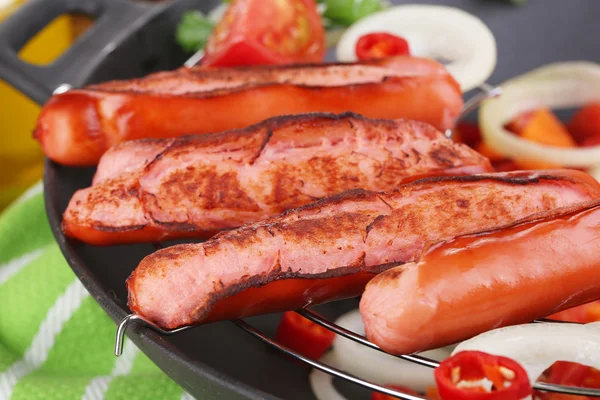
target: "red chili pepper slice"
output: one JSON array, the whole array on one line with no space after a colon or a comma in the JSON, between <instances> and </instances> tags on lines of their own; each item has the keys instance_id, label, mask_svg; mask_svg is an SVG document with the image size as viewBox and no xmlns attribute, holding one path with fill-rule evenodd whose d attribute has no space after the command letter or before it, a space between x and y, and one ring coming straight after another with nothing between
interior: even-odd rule
<instances>
[{"instance_id":1,"label":"red chili pepper slice","mask_svg":"<svg viewBox=\"0 0 600 400\"><path fill-rule=\"evenodd\" d=\"M289 311L284 313L275 335L275 340L300 354L312 359L318 359L326 352L331 345L335 337L335 333L311 321L292 311Z\"/></svg>"},{"instance_id":2,"label":"red chili pepper slice","mask_svg":"<svg viewBox=\"0 0 600 400\"><path fill-rule=\"evenodd\" d=\"M435 369L434 373L441 400L519 400L525 398L533 393L526 371L515 361L505 357L492 355L477 351L464 351L458 353L442 362L439 367ZM481 382L485 378L493 384L490 391L486 390Z\"/></svg>"},{"instance_id":3,"label":"red chili pepper slice","mask_svg":"<svg viewBox=\"0 0 600 400\"><path fill-rule=\"evenodd\" d=\"M360 37L356 44L355 50L358 59L361 60L367 59L382 58L400 55L409 55L410 53L408 42L403 38L387 33L381 33L371 33Z\"/></svg>"}]
</instances>

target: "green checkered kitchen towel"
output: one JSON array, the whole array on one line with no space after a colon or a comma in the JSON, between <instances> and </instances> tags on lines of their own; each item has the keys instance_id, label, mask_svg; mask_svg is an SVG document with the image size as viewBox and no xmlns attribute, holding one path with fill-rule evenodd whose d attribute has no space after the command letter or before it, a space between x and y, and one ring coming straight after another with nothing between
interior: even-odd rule
<instances>
[{"instance_id":1,"label":"green checkered kitchen towel","mask_svg":"<svg viewBox=\"0 0 600 400\"><path fill-rule=\"evenodd\" d=\"M37 400L114 399L132 400L143 399L193 399L172 381L127 339L123 356L116 358L112 353L116 326L81 285L65 261L52 235L45 215L41 183L33 187L0 215L0 400L16 399Z\"/></svg>"}]
</instances>

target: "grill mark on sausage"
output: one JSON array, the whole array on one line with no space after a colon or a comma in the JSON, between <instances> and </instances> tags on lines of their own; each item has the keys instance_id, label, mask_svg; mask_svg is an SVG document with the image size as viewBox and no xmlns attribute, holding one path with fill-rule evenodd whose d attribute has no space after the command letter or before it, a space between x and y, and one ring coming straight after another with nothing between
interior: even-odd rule
<instances>
[{"instance_id":1,"label":"grill mark on sausage","mask_svg":"<svg viewBox=\"0 0 600 400\"><path fill-rule=\"evenodd\" d=\"M206 296L210 296L212 304L251 287L260 287L274 281L288 279L322 279L358 273L375 273L409 262L417 261L423 251L430 249L443 238L448 239L458 234L489 231L501 226L513 225L519 218L531 219L540 218L538 211L598 196L600 192L597 182L588 181L585 174L573 172L558 172L554 176L566 178L557 184L542 182L538 190L539 176L530 173L531 189L524 190L506 182L504 178L523 178L521 173L487 176L458 183L448 180L440 188L440 183L433 182L406 185L389 194L357 190L347 192L288 212L283 215L227 232L223 232L201 245L188 245L175 260L185 267L184 274L209 274L218 276L221 267L231 261L233 268L243 267L239 277L229 275L222 290L203 292L202 301L189 298L190 304L204 315L209 315L211 307L205 307ZM148 258L133 274L132 282L153 274L156 269L170 271L172 261L165 262L160 252ZM159 323L178 325L169 318L188 318L187 310L183 317L157 316ZM144 307L132 303L134 311L144 312L145 306L154 304L146 302ZM195 247L202 248L203 259L196 259ZM240 263L238 256L231 258L227 254L237 254L251 264ZM550 202L544 200L548 192L552 194ZM574 187L568 184L569 179L578 182ZM386 208L392 206L391 215L386 215ZM470 214L464 211L465 204L470 208ZM517 208L505 208L506 203L511 204ZM468 204L461 202L470 195ZM196 293L197 287L193 287L190 293ZM133 290L149 291L141 287ZM201 264L191 263L192 258ZM156 281L151 285L163 284Z\"/></svg>"},{"instance_id":2,"label":"grill mark on sausage","mask_svg":"<svg viewBox=\"0 0 600 400\"><path fill-rule=\"evenodd\" d=\"M368 141L381 141L409 147L404 142L430 136L439 140L440 146L456 146L433 128L425 124L411 121L369 119L351 112L341 114L317 113L272 118L247 128L215 134L191 135L160 142L162 151L137 171L125 174L128 183L118 183L120 177L108 178L91 187L85 202L80 198L66 209L65 218L82 229L92 230L97 225L104 232L125 232L129 230L126 217L91 217L91 210L103 201L108 214L119 215L125 202L138 213L136 223L130 223L137 228L143 223L158 233L162 227L173 239L180 228L181 233L197 231L200 238L206 232L228 229L296 207L318 201L311 207L317 207L321 198L354 187L379 187L389 189L399 186L407 175L406 168L413 168L402 160L389 158L390 150L386 148L387 156L372 156L357 144L345 145L336 156L328 156L329 148L356 135ZM311 147L322 150L319 155L296 161L292 158L284 162L267 160L261 165L262 157L271 157L279 151L288 151L288 146L292 149ZM468 167L485 171L489 165L485 159L470 150L458 151L452 167ZM417 167L425 174L447 167L430 158L427 168ZM249 183L248 177L254 175L246 169L256 166L260 172L257 178ZM135 143L123 145L125 158ZM203 162L202 154L213 159L209 162ZM367 161L368 170L362 170L362 161ZM371 143L371 152L381 151ZM350 124L355 132L351 134L346 130ZM148 149L150 140L141 141ZM311 155L310 150L297 154ZM222 163L218 162L219 157L227 158ZM376 180L372 179L375 174L381 177ZM365 199L374 195L365 193ZM273 149L266 155L266 148Z\"/></svg>"}]
</instances>

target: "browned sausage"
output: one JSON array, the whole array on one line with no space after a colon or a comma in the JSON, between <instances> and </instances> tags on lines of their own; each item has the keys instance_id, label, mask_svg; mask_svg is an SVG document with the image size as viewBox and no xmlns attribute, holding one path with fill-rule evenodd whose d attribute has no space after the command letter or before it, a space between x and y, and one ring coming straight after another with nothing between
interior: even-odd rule
<instances>
[{"instance_id":1,"label":"browned sausage","mask_svg":"<svg viewBox=\"0 0 600 400\"><path fill-rule=\"evenodd\" d=\"M142 138L170 138L188 134L201 134L245 127L274 116L314 112L341 112L352 111L374 118L404 118L427 122L442 130L452 126L463 105L462 95L459 86L441 64L431 60L412 57L395 57L387 59L346 64L332 64L265 66L238 68L196 68L157 73L141 79L110 82L74 90L52 97L42 109L34 134L49 158L59 163L72 166L95 165L106 150L123 141Z\"/></svg>"},{"instance_id":2,"label":"browned sausage","mask_svg":"<svg viewBox=\"0 0 600 400\"><path fill-rule=\"evenodd\" d=\"M387 194L357 190L338 195L260 222L219 234L205 243L178 245L161 250L145 258L128 280L129 304L133 311L167 328L297 308L361 294L365 285L375 274L404 263L418 260L427 245L463 234L491 229L539 212L596 198L600 195L600 184L583 172L565 171L521 172L472 176L429 178L413 182Z\"/></svg>"},{"instance_id":3,"label":"browned sausage","mask_svg":"<svg viewBox=\"0 0 600 400\"><path fill-rule=\"evenodd\" d=\"M360 188L378 191L391 191L408 178L431 175L453 175L489 172L491 167L487 159L464 145L454 143L430 125L418 122L368 119L354 114L347 113L342 115L322 114L276 117L242 130L174 139L148 139L126 142L109 151L102 158L92 187L78 191L73 197L64 215L63 226L65 234L88 243L100 245L190 237L208 237L210 233L256 221L346 190Z\"/></svg>"}]
</instances>

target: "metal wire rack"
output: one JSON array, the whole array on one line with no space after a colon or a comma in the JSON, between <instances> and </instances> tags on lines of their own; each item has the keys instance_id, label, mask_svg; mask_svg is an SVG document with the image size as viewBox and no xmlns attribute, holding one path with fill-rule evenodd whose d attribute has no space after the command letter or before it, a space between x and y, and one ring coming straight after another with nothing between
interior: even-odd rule
<instances>
[{"instance_id":1,"label":"metal wire rack","mask_svg":"<svg viewBox=\"0 0 600 400\"><path fill-rule=\"evenodd\" d=\"M232 320L232 323L268 345L282 352L323 372L375 391L383 393L403 400L427 400L423 397L407 394L366 380L316 360L304 356L277 342L242 319ZM120 323L117 329L114 352L116 356L120 356L122 352L125 333L129 325L133 323L138 323L163 335L172 335L195 326L186 326L171 330L165 330L137 314L128 314ZM370 348L384 352L377 345L367 340L367 338L344 328L317 314L307 309L295 311L305 318L343 337ZM494 86L484 83L478 87L479 92L465 102L463 109L457 120L461 119L476 109L484 99L499 96L502 92L501 86ZM533 386L534 390L557 393L600 398L600 389L592 389L537 382ZM435 368L440 365L438 361L421 356L414 355L392 355L410 362L430 368ZM185 63L184 67L190 67L196 64L203 56L203 52L199 51ZM566 322L542 319L533 322L565 323ZM444 133L448 138L452 139L453 133L451 128Z\"/></svg>"},{"instance_id":2,"label":"metal wire rack","mask_svg":"<svg viewBox=\"0 0 600 400\"><path fill-rule=\"evenodd\" d=\"M280 344L242 319L231 321L237 326L268 345L284 353L321 371L374 391L380 392L398 398L408 400L422 400L426 398L399 392L396 390L373 383L316 360L304 356ZM384 352L379 347L362 336L348 330L309 310L305 309L295 311L300 315L343 337L376 350ZM118 325L114 350L116 356L121 356L124 338L126 330L131 323L139 323L163 335L171 335L194 327L186 326L172 330L165 330L138 315L129 314ZM534 390L600 398L600 389L592 389L537 382L533 385ZM435 368L439 365L438 361L417 355L396 355L394 356L413 363L431 368ZM564 323L560 321L538 320L543 322Z\"/></svg>"}]
</instances>

